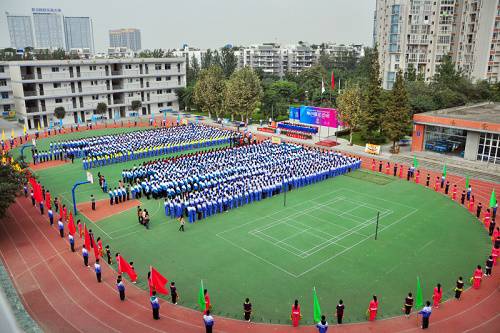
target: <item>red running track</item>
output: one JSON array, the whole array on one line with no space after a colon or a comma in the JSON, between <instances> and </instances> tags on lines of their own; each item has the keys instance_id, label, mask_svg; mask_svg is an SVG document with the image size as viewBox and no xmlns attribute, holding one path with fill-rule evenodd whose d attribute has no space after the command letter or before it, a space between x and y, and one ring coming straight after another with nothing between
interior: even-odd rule
<instances>
[{"instance_id":1,"label":"red running track","mask_svg":"<svg viewBox=\"0 0 500 333\"><path fill-rule=\"evenodd\" d=\"M84 267L79 244L75 253L70 252L66 239L61 239L56 229L50 226L46 217L40 215L38 210L32 207L29 199L20 198L9 208L6 218L0 221L0 255L27 310L46 332L137 332L141 331L160 332L204 332L200 312L173 305L162 300L161 318L158 322L152 319L148 293L126 282L126 301L120 302L115 286L116 273L108 265L103 265L103 283L97 283L93 269ZM500 324L500 273L500 264L494 270L494 275L485 279L481 290L466 290L461 301L452 300L444 303L432 314L430 331L449 332L497 332ZM419 330L415 315L409 318L399 317L368 323L350 324L333 328L339 332L411 332ZM301 327L297 329L282 325L266 325L216 317L215 332L225 332L229 333L250 332L262 333L267 332L317 332L313 327Z\"/></svg>"}]
</instances>

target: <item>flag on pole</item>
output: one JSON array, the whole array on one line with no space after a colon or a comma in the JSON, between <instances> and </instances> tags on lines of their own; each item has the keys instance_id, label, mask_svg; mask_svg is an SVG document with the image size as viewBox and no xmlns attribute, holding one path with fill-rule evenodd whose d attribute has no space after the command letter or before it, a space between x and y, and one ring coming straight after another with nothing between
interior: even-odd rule
<instances>
[{"instance_id":1,"label":"flag on pole","mask_svg":"<svg viewBox=\"0 0 500 333\"><path fill-rule=\"evenodd\" d=\"M204 291L203 280L201 280L201 283L198 296L198 303L202 312L205 312L206 308L205 302Z\"/></svg>"},{"instance_id":2,"label":"flag on pole","mask_svg":"<svg viewBox=\"0 0 500 333\"><path fill-rule=\"evenodd\" d=\"M497 201L496 200L495 190L493 188L490 199L490 204L489 202L490 208L491 208L495 206Z\"/></svg>"},{"instance_id":3,"label":"flag on pole","mask_svg":"<svg viewBox=\"0 0 500 333\"><path fill-rule=\"evenodd\" d=\"M168 295L169 291L166 287L167 282L168 284L168 279L167 279L159 273L156 269L151 266L150 267L150 276L149 280L150 294L151 296L153 290L161 294Z\"/></svg>"},{"instance_id":4,"label":"flag on pole","mask_svg":"<svg viewBox=\"0 0 500 333\"><path fill-rule=\"evenodd\" d=\"M417 167L418 169L419 163L417 159L415 154L413 157L413 165L416 169Z\"/></svg>"},{"instance_id":5,"label":"flag on pole","mask_svg":"<svg viewBox=\"0 0 500 333\"><path fill-rule=\"evenodd\" d=\"M331 90L334 90L335 86L335 78L334 73L332 70L331 77Z\"/></svg>"},{"instance_id":6,"label":"flag on pole","mask_svg":"<svg viewBox=\"0 0 500 333\"><path fill-rule=\"evenodd\" d=\"M14 129L11 129L11 138L14 138L15 136Z\"/></svg>"},{"instance_id":7,"label":"flag on pole","mask_svg":"<svg viewBox=\"0 0 500 333\"><path fill-rule=\"evenodd\" d=\"M24 125L23 130L24 135L28 134L27 133L27 130L26 125Z\"/></svg>"},{"instance_id":8,"label":"flag on pole","mask_svg":"<svg viewBox=\"0 0 500 333\"><path fill-rule=\"evenodd\" d=\"M100 252L98 244L95 242L94 238L91 238L92 245L94 252L94 256L96 260L100 258Z\"/></svg>"},{"instance_id":9,"label":"flag on pole","mask_svg":"<svg viewBox=\"0 0 500 333\"><path fill-rule=\"evenodd\" d=\"M76 232L76 228L73 217L71 210L69 214L68 230L69 234L73 235L74 236Z\"/></svg>"},{"instance_id":10,"label":"flag on pole","mask_svg":"<svg viewBox=\"0 0 500 333\"><path fill-rule=\"evenodd\" d=\"M137 275L133 269L127 261L123 259L123 258L120 254L118 257L118 272L121 273L123 272L128 274L129 277L131 281L136 281L137 277Z\"/></svg>"},{"instance_id":11,"label":"flag on pole","mask_svg":"<svg viewBox=\"0 0 500 333\"><path fill-rule=\"evenodd\" d=\"M6 140L5 133L4 129L2 129L2 141L5 141Z\"/></svg>"},{"instance_id":12,"label":"flag on pole","mask_svg":"<svg viewBox=\"0 0 500 333\"><path fill-rule=\"evenodd\" d=\"M466 190L469 186L469 176L466 176L465 185Z\"/></svg>"},{"instance_id":13,"label":"flag on pole","mask_svg":"<svg viewBox=\"0 0 500 333\"><path fill-rule=\"evenodd\" d=\"M317 323L321 321L321 311L319 302L316 291L315 286L313 289L313 318L315 323Z\"/></svg>"},{"instance_id":14,"label":"flag on pole","mask_svg":"<svg viewBox=\"0 0 500 333\"><path fill-rule=\"evenodd\" d=\"M325 91L325 87L323 78L322 77L321 88L321 93L323 94Z\"/></svg>"},{"instance_id":15,"label":"flag on pole","mask_svg":"<svg viewBox=\"0 0 500 333\"><path fill-rule=\"evenodd\" d=\"M181 118L180 115L180 113L177 118L177 122L180 123Z\"/></svg>"},{"instance_id":16,"label":"flag on pole","mask_svg":"<svg viewBox=\"0 0 500 333\"><path fill-rule=\"evenodd\" d=\"M90 245L91 243L90 236L87 229L86 224L84 226L84 244L87 250L90 250Z\"/></svg>"},{"instance_id":17,"label":"flag on pole","mask_svg":"<svg viewBox=\"0 0 500 333\"><path fill-rule=\"evenodd\" d=\"M37 131L40 132L41 131L40 124L38 121L37 127Z\"/></svg>"},{"instance_id":18,"label":"flag on pole","mask_svg":"<svg viewBox=\"0 0 500 333\"><path fill-rule=\"evenodd\" d=\"M416 295L415 304L415 308L418 309L422 308L424 304L423 303L423 295L420 280L418 276L417 275L417 280Z\"/></svg>"},{"instance_id":19,"label":"flag on pole","mask_svg":"<svg viewBox=\"0 0 500 333\"><path fill-rule=\"evenodd\" d=\"M444 164L442 173L445 178L447 173L446 167L446 164Z\"/></svg>"}]
</instances>

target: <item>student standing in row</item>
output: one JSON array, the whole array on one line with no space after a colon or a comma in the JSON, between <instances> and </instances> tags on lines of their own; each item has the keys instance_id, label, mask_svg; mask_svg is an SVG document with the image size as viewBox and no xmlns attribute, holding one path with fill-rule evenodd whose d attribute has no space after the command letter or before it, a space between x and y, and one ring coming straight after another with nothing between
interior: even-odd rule
<instances>
[{"instance_id":1,"label":"student standing in row","mask_svg":"<svg viewBox=\"0 0 500 333\"><path fill-rule=\"evenodd\" d=\"M206 333L212 333L214 324L214 319L210 314L210 310L207 310L205 314L203 315L203 319L206 331Z\"/></svg>"},{"instance_id":2,"label":"student standing in row","mask_svg":"<svg viewBox=\"0 0 500 333\"><path fill-rule=\"evenodd\" d=\"M464 283L462 277L460 276L456 282L456 286L454 290L455 292L455 298L458 300L460 300L461 294L463 291Z\"/></svg>"},{"instance_id":3,"label":"student standing in row","mask_svg":"<svg viewBox=\"0 0 500 333\"><path fill-rule=\"evenodd\" d=\"M247 297L243 305L244 315L244 319L249 322L251 321L252 305Z\"/></svg>"},{"instance_id":4,"label":"student standing in row","mask_svg":"<svg viewBox=\"0 0 500 333\"><path fill-rule=\"evenodd\" d=\"M328 329L328 324L324 315L321 316L321 320L320 322L316 324L316 328L318 328L318 333L326 333Z\"/></svg>"},{"instance_id":5,"label":"student standing in row","mask_svg":"<svg viewBox=\"0 0 500 333\"><path fill-rule=\"evenodd\" d=\"M159 315L160 304L157 296L156 295L156 291L153 291L152 294L151 298L150 296L150 301L152 308L153 315L153 319L157 320L160 318Z\"/></svg>"},{"instance_id":6,"label":"student standing in row","mask_svg":"<svg viewBox=\"0 0 500 333\"><path fill-rule=\"evenodd\" d=\"M370 301L368 310L369 314L369 319L370 321L374 321L376 319L378 308L378 300L376 295L374 295L372 300Z\"/></svg>"},{"instance_id":7,"label":"student standing in row","mask_svg":"<svg viewBox=\"0 0 500 333\"><path fill-rule=\"evenodd\" d=\"M409 292L407 297L405 299L404 304L404 308L405 316L408 317L410 316L411 310L413 306L414 300L411 292Z\"/></svg>"},{"instance_id":8,"label":"student standing in row","mask_svg":"<svg viewBox=\"0 0 500 333\"><path fill-rule=\"evenodd\" d=\"M122 279L121 275L118 275L116 286L117 286L117 290L119 291L119 296L121 301L124 301L125 299L125 286L122 280Z\"/></svg>"},{"instance_id":9,"label":"student standing in row","mask_svg":"<svg viewBox=\"0 0 500 333\"><path fill-rule=\"evenodd\" d=\"M177 300L178 296L177 289L173 280L170 285L170 291L172 304L176 305L177 304Z\"/></svg>"},{"instance_id":10,"label":"student standing in row","mask_svg":"<svg viewBox=\"0 0 500 333\"><path fill-rule=\"evenodd\" d=\"M418 313L422 315L422 324L421 328L423 329L427 329L429 326L429 321L432 311L431 304L428 300L426 303L426 306Z\"/></svg>"},{"instance_id":11,"label":"student standing in row","mask_svg":"<svg viewBox=\"0 0 500 333\"><path fill-rule=\"evenodd\" d=\"M342 324L342 322L344 314L345 306L342 299L340 299L339 302L336 307L336 312L337 322L338 324Z\"/></svg>"},{"instance_id":12,"label":"student standing in row","mask_svg":"<svg viewBox=\"0 0 500 333\"><path fill-rule=\"evenodd\" d=\"M443 292L440 283L438 283L436 287L434 289L433 295L434 307L437 308L438 308L442 298Z\"/></svg>"},{"instance_id":13,"label":"student standing in row","mask_svg":"<svg viewBox=\"0 0 500 333\"><path fill-rule=\"evenodd\" d=\"M102 282L101 281L101 267L99 261L99 259L96 259L94 266L95 271L97 280L98 283Z\"/></svg>"},{"instance_id":14,"label":"student standing in row","mask_svg":"<svg viewBox=\"0 0 500 333\"><path fill-rule=\"evenodd\" d=\"M88 262L88 257L89 255L85 245L82 245L82 254L84 262L84 265L87 267L89 267Z\"/></svg>"}]
</instances>

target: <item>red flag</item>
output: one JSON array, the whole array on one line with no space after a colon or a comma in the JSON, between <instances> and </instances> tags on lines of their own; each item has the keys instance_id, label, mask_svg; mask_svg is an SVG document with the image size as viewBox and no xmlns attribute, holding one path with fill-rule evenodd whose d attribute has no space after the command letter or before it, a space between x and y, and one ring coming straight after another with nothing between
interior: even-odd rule
<instances>
[{"instance_id":1,"label":"red flag","mask_svg":"<svg viewBox=\"0 0 500 333\"><path fill-rule=\"evenodd\" d=\"M69 217L68 228L69 234L70 234L74 236L76 232L76 229L72 213L70 210Z\"/></svg>"},{"instance_id":2,"label":"red flag","mask_svg":"<svg viewBox=\"0 0 500 333\"><path fill-rule=\"evenodd\" d=\"M95 258L96 260L100 258L100 252L98 246L95 241L93 237L92 236L91 240L94 252Z\"/></svg>"},{"instance_id":3,"label":"red flag","mask_svg":"<svg viewBox=\"0 0 500 333\"><path fill-rule=\"evenodd\" d=\"M335 80L334 73L332 70L331 77L331 90L334 90L335 86Z\"/></svg>"},{"instance_id":4,"label":"red flag","mask_svg":"<svg viewBox=\"0 0 500 333\"><path fill-rule=\"evenodd\" d=\"M168 279L167 279L158 272L155 268L151 267L150 281L150 292L152 295L152 289L153 289L158 293L166 295L168 295L168 291L165 286L168 282Z\"/></svg>"},{"instance_id":5,"label":"red flag","mask_svg":"<svg viewBox=\"0 0 500 333\"><path fill-rule=\"evenodd\" d=\"M90 236L87 229L86 224L84 226L84 244L87 250L90 250L90 245L91 243Z\"/></svg>"},{"instance_id":6,"label":"red flag","mask_svg":"<svg viewBox=\"0 0 500 333\"><path fill-rule=\"evenodd\" d=\"M127 261L126 262L120 254L118 257L118 263L119 273L123 272L128 274L129 277L131 281L136 281L137 277L137 275L133 269Z\"/></svg>"}]
</instances>

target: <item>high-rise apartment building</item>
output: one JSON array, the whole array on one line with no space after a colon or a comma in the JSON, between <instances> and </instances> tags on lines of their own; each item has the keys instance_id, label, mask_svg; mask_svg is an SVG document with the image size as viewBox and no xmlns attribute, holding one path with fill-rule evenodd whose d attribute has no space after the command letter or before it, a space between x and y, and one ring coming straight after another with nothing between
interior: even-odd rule
<instances>
[{"instance_id":1,"label":"high-rise apartment building","mask_svg":"<svg viewBox=\"0 0 500 333\"><path fill-rule=\"evenodd\" d=\"M63 23L62 15L60 9L48 8L32 8L34 27L36 46L38 48L56 49L60 48L65 49Z\"/></svg>"},{"instance_id":2,"label":"high-rise apartment building","mask_svg":"<svg viewBox=\"0 0 500 333\"><path fill-rule=\"evenodd\" d=\"M11 47L18 49L28 47L34 47L35 45L33 34L32 24L30 16L25 16L13 15L6 13L8 27L11 44Z\"/></svg>"},{"instance_id":3,"label":"high-rise apartment building","mask_svg":"<svg viewBox=\"0 0 500 333\"><path fill-rule=\"evenodd\" d=\"M64 30L65 36L66 48L69 52L72 49L90 49L91 53L94 51L93 31L92 22L90 17L70 17L64 16Z\"/></svg>"},{"instance_id":4,"label":"high-rise apartment building","mask_svg":"<svg viewBox=\"0 0 500 333\"><path fill-rule=\"evenodd\" d=\"M141 35L139 29L134 29L130 28L128 29L124 29L110 30L109 35L110 47L114 48L115 47L126 47L134 51L138 51L141 50Z\"/></svg>"},{"instance_id":5,"label":"high-rise apartment building","mask_svg":"<svg viewBox=\"0 0 500 333\"><path fill-rule=\"evenodd\" d=\"M467 76L473 80L487 79L496 81L499 74L500 66L495 57L497 48L500 54L497 29L500 28L500 19L497 20L499 0L377 0L375 16L375 42L378 46L382 80L384 88L391 89L395 79L396 73L399 69L406 71L411 65L427 80L431 80L445 56L450 55L456 64L458 69L462 69Z\"/></svg>"},{"instance_id":6,"label":"high-rise apartment building","mask_svg":"<svg viewBox=\"0 0 500 333\"><path fill-rule=\"evenodd\" d=\"M73 124L89 121L96 112L97 103L104 102L107 106L107 111L103 116L109 119L121 119L134 116L138 113L132 109L132 101L139 100L142 105L138 115L159 114L160 109L170 109L178 111L178 101L174 90L186 86L186 70L184 58L133 58L129 59L56 60L36 61L8 61L14 103L18 119L30 129L50 126L58 121L53 114L56 107L64 107L66 113L63 124ZM2 91L2 82L0 78L0 91Z\"/></svg>"}]
</instances>

